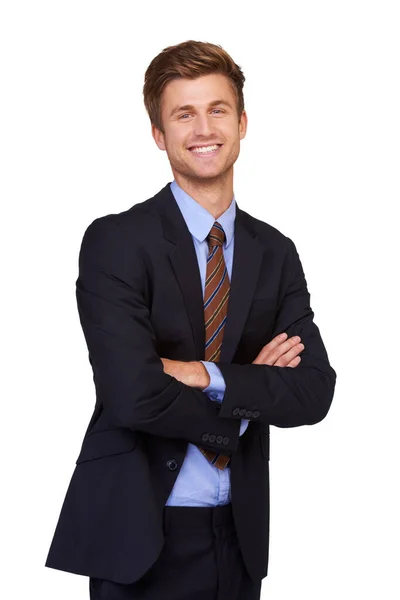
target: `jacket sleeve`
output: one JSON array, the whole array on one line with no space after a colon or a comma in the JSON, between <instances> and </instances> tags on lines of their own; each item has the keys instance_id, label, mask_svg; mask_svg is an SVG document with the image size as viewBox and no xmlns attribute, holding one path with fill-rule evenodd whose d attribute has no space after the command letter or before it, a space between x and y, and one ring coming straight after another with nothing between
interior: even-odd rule
<instances>
[{"instance_id":1,"label":"jacket sleeve","mask_svg":"<svg viewBox=\"0 0 400 600\"><path fill-rule=\"evenodd\" d=\"M238 364L216 363L220 369L225 380L226 388L223 402L219 414L219 418L240 419L246 412L250 419L281 427L293 427L318 423L326 416L332 402L336 380L336 373L330 365L327 353L318 328L313 319L314 314L310 306L310 296L301 262L294 243L287 237L289 247L282 276L285 291L279 307L271 339L281 333L286 332L289 338L296 335L300 336L305 348L300 354L301 358L299 365L294 368L254 364Z\"/></svg>"},{"instance_id":2,"label":"jacket sleeve","mask_svg":"<svg viewBox=\"0 0 400 600\"><path fill-rule=\"evenodd\" d=\"M146 299L146 275L140 249L127 231L110 215L93 220L85 231L79 254L79 274L76 284L76 297L80 321L88 348L97 398L108 413L108 419L113 425L169 438L180 438L213 450L237 451L240 423L234 419L218 420L218 407L200 390L186 385L164 372L162 362L155 349L155 333L151 323L149 308ZM215 435L215 443L210 441L201 439L205 433Z\"/></svg>"},{"instance_id":3,"label":"jacket sleeve","mask_svg":"<svg viewBox=\"0 0 400 600\"><path fill-rule=\"evenodd\" d=\"M209 375L210 379L210 383L208 387L202 390L203 392L207 394L210 400L219 404L223 402L225 389L226 387L221 371L215 363L211 361L202 361L201 362L206 369ZM239 436L243 435L247 428L250 420L242 419L241 422Z\"/></svg>"}]
</instances>

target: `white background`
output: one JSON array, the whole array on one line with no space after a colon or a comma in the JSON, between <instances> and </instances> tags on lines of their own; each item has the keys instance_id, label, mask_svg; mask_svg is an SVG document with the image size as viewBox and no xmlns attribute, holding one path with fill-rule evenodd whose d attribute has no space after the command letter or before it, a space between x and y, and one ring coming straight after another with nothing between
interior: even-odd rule
<instances>
[{"instance_id":1,"label":"white background","mask_svg":"<svg viewBox=\"0 0 400 600\"><path fill-rule=\"evenodd\" d=\"M399 599L399 567L399 330L397 313L399 304L398 232L400 120L398 2L364 0L244 2L150 2L82 0L21 2L10 0L1 3L0 21L1 93L1 289L2 404L1 595L8 600L37 597L46 600L88 599L88 578L43 567L56 523L94 403L94 384L75 301L79 246L85 229L94 218L125 209L152 196L173 178L166 155L155 147L142 97L143 75L151 59L165 47L190 39L221 44L242 68L246 77L244 92L249 125L235 169L235 196L240 208L280 229L295 242L306 276L315 318L337 376L335 397L327 418L318 425L289 429L271 428L271 528L269 574L261 586L263 600Z\"/></svg>"}]
</instances>

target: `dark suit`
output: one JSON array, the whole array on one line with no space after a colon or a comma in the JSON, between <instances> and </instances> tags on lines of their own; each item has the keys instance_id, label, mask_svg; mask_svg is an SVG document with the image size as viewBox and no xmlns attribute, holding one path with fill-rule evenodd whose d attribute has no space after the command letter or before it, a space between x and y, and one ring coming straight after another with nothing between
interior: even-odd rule
<instances>
[{"instance_id":1,"label":"dark suit","mask_svg":"<svg viewBox=\"0 0 400 600\"><path fill-rule=\"evenodd\" d=\"M255 582L267 576L269 536L269 426L293 427L318 423L327 415L333 397L336 378L316 324L299 256L292 241L273 227L236 208L234 257L227 319L219 367L227 385L222 405L212 402L202 391L185 385L164 372L160 357L186 361L204 360L204 311L200 276L192 238L168 184L159 193L121 213L94 219L84 234L79 257L79 276L76 283L78 310L88 349L96 390L96 404L73 472L45 566L126 584L136 582L158 558L164 543L162 524L163 509L182 465L188 442L231 454L231 483L233 516L246 568ZM263 346L279 333L300 335L305 346L298 368L288 368L251 364ZM240 419L250 419L247 431L239 438Z\"/></svg>"}]
</instances>

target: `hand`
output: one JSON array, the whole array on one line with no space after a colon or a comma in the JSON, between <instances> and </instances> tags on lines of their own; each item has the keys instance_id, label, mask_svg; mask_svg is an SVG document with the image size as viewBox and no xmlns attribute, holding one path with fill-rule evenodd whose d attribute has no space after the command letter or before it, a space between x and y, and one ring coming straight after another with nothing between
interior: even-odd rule
<instances>
[{"instance_id":1,"label":"hand","mask_svg":"<svg viewBox=\"0 0 400 600\"><path fill-rule=\"evenodd\" d=\"M299 343L301 339L298 335L287 339L287 334L280 334L264 346L252 364L264 364L272 366L288 367L295 368L300 362L302 358L298 355L304 348L303 344Z\"/></svg>"},{"instance_id":2,"label":"hand","mask_svg":"<svg viewBox=\"0 0 400 600\"><path fill-rule=\"evenodd\" d=\"M197 388L201 390L205 389L210 383L210 378L208 372L202 363L197 361L187 361L189 362L168 359L166 358L161 358L165 372L188 386Z\"/></svg>"}]
</instances>

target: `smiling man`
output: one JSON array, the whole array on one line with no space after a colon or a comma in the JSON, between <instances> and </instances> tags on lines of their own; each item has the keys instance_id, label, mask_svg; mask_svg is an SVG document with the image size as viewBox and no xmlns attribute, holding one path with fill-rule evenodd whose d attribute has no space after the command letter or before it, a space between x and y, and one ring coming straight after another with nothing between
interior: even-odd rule
<instances>
[{"instance_id":1,"label":"smiling man","mask_svg":"<svg viewBox=\"0 0 400 600\"><path fill-rule=\"evenodd\" d=\"M237 96L231 82L225 74L213 73L199 76L194 79L181 78L170 81L164 90L161 103L161 125L152 124L152 134L159 148L166 151L177 185L217 219L225 212L233 200L233 166L237 159L240 151L240 140L245 137L247 126L247 114L242 108L239 118Z\"/></svg>"},{"instance_id":2,"label":"smiling man","mask_svg":"<svg viewBox=\"0 0 400 600\"><path fill-rule=\"evenodd\" d=\"M319 423L327 414L332 401L336 379L312 311L304 273L294 242L271 225L254 218L238 206L234 196L233 170L247 126L243 95L244 73L219 45L190 40L164 49L147 67L143 92L155 142L167 155L174 179L152 197L120 213L98 217L85 230L79 256L79 274L76 284L78 312L88 349L96 391L96 405L87 429L45 564L49 567L88 576L91 600L258 600L268 568L269 528L269 425L287 428Z\"/></svg>"}]
</instances>

